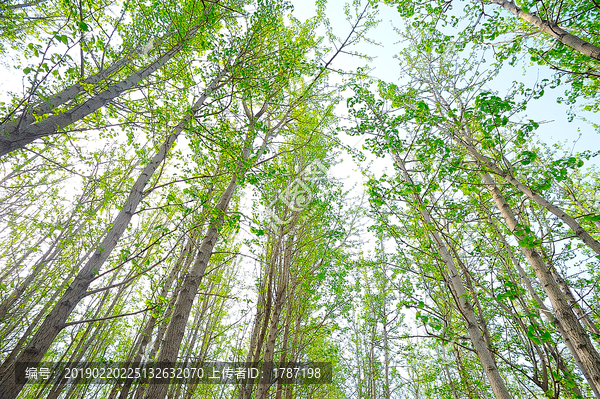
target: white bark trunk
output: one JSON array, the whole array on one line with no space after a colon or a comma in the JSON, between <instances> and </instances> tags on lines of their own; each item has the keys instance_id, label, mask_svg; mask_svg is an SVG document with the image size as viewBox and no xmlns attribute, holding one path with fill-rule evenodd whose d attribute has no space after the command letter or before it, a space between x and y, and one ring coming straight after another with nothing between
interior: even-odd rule
<instances>
[{"instance_id":1,"label":"white bark trunk","mask_svg":"<svg viewBox=\"0 0 600 399\"><path fill-rule=\"evenodd\" d=\"M96 251L75 278L69 287L47 317L27 346L15 362L29 362L36 363L41 361L54 340L62 329L66 321L79 302L84 298L89 286L97 273L116 246L119 240L129 223L142 199L144 190L148 182L158 167L165 159L169 151L188 122L194 114L204 103L209 94L217 85L225 72L220 72L194 105L191 110L182 120L164 142L157 153L148 163L136 181L123 207L116 217L110 229ZM14 363L10 365L2 365L1 369L7 370L5 374L0 377L0 398L5 399L14 399L23 387L15 384Z\"/></svg>"},{"instance_id":2,"label":"white bark trunk","mask_svg":"<svg viewBox=\"0 0 600 399\"><path fill-rule=\"evenodd\" d=\"M593 346L587 334L569 305L566 299L545 263L537 252L531 248L521 245L521 250L528 260L551 302L556 318L559 322L557 328L565 340L574 357L579 360L581 370L596 394L600 385L600 356ZM483 180L487 184L496 205L512 233L518 230L518 223L511 209L489 173L483 173ZM536 294L533 298L539 299Z\"/></svg>"},{"instance_id":3,"label":"white bark trunk","mask_svg":"<svg viewBox=\"0 0 600 399\"><path fill-rule=\"evenodd\" d=\"M524 20L538 28L542 32L548 34L562 43L574 49L582 54L600 61L600 47L594 45L570 33L559 27L556 23L542 19L534 14L526 12L517 6L514 2L506 0L491 0L491 2L504 8L516 16Z\"/></svg>"},{"instance_id":4,"label":"white bark trunk","mask_svg":"<svg viewBox=\"0 0 600 399\"><path fill-rule=\"evenodd\" d=\"M467 150L472 157L482 165L486 167L501 177L538 204L555 215L567 224L571 228L575 235L583 241L600 256L600 243L589 234L576 220L561 209L536 193L509 173L502 170L491 160L487 157L479 152L471 143L471 137L463 131L463 136L466 141L460 142Z\"/></svg>"},{"instance_id":5,"label":"white bark trunk","mask_svg":"<svg viewBox=\"0 0 600 399\"><path fill-rule=\"evenodd\" d=\"M447 269L451 284L456 294L456 300L460 310L466 322L469 336L479 359L482 365L496 398L501 399L510 399L512 398L495 364L494 358L479 327L473 307L468 300L468 295L463 282L454 262L455 262L445 243L436 231L431 228L433 222L429 213L418 195L414 193L414 197L424 222L424 228L429 231L437 246L438 250ZM396 153L393 153L396 163L401 170L405 181L411 184L414 184L406 168L404 163Z\"/></svg>"},{"instance_id":6,"label":"white bark trunk","mask_svg":"<svg viewBox=\"0 0 600 399\"><path fill-rule=\"evenodd\" d=\"M194 25L187 33L183 39L155 61L144 68L136 71L128 77L115 84L98 94L93 96L83 103L58 114L52 115L36 123L31 123L19 129L8 126L6 130L0 132L0 158L12 151L23 147L36 139L55 134L61 129L81 119L103 107L122 94L134 87L141 81L151 75L163 66L184 48L196 35L200 29L201 25ZM74 95L70 91L68 95Z\"/></svg>"}]
</instances>

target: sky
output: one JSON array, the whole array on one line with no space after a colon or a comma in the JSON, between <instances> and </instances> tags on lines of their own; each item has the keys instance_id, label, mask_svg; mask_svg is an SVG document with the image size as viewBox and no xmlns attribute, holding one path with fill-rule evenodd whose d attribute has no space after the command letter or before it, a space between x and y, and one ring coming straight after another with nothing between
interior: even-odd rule
<instances>
[{"instance_id":1,"label":"sky","mask_svg":"<svg viewBox=\"0 0 600 399\"><path fill-rule=\"evenodd\" d=\"M525 113L516 116L525 120L532 119L541 123L536 132L538 138L549 146L562 142L569 143L564 147L576 152L588 150L596 151L600 150L600 137L591 125L580 118L568 121L567 106L557 103L557 98L564 95L565 87L553 89L546 88L544 96L537 100L531 100ZM403 22L396 9L382 4L379 7L379 24L369 32L369 38L381 44L377 46L365 42L353 49L373 57L368 65L372 70L371 75L391 83L401 83L399 61L393 57L403 48L398 35L393 29L403 27ZM550 79L553 72L548 68L536 65L530 65L523 61L513 66L505 65L495 80L488 83L487 89L498 92L500 96L507 94L514 81L523 82L526 87L534 87L536 83L544 79ZM363 193L365 179L348 155L342 155L342 162L330 171L330 175L343 181L346 189L354 188L350 194L359 199ZM343 12L345 0L328 0L327 14L334 32L339 37L345 37L350 28ZM304 20L315 15L314 3L297 0L291 0L295 8L294 15L298 20ZM342 54L334 63L333 67L351 71L366 64L365 60ZM369 172L380 175L386 170L391 171L392 167L390 160L367 156ZM360 249L365 252L374 251L377 240L371 235L367 234L363 236L364 244ZM358 148L362 147L363 138L346 136L342 134L341 139L347 145ZM599 124L600 118L595 114L578 110L577 114ZM342 105L335 110L341 116L346 116L346 108ZM575 259L572 264L581 266L583 259ZM386 246L389 252L394 244L390 242ZM598 160L592 161L598 167ZM324 35L324 29L319 34ZM334 82L341 80L333 78Z\"/></svg>"},{"instance_id":2,"label":"sky","mask_svg":"<svg viewBox=\"0 0 600 399\"><path fill-rule=\"evenodd\" d=\"M576 142L573 150L600 149L600 137L590 124L578 118L568 123L567 106L557 103L556 99L564 94L565 87L553 89L546 89L543 98L531 101L528 107L526 118L546 122L538 129L537 133L541 140L550 145L562 141ZM373 69L372 75L389 82L400 82L398 61L393 57L403 48L393 27L402 28L403 22L395 8L380 4L378 17L381 22L369 32L369 38L380 43L380 46L364 43L356 47L357 51L370 55L375 59L368 66ZM504 95L514 80L521 81L528 87L533 87L535 83L551 76L552 72L549 68L526 64L522 62L514 67L506 65L498 77L489 84L489 89L495 90ZM343 11L346 0L329 0L327 10L334 32L338 36L344 36L349 30L349 24L345 19ZM315 7L313 3L300 0L291 0L295 8L294 16L303 21L315 15ZM335 63L335 67L353 71L357 66L366 65L364 61L343 54ZM579 115L599 124L600 117L590 112L577 111Z\"/></svg>"}]
</instances>

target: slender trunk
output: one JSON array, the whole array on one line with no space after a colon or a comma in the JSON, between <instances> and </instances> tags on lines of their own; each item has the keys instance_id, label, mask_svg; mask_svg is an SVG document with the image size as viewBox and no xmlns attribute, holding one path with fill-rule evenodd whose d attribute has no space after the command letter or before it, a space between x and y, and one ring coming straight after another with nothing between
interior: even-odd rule
<instances>
[{"instance_id":1,"label":"slender trunk","mask_svg":"<svg viewBox=\"0 0 600 399\"><path fill-rule=\"evenodd\" d=\"M492 3L500 6L507 10L516 16L524 20L538 28L542 32L548 34L562 43L574 49L582 54L597 60L600 61L600 48L568 32L561 28L555 23L551 21L544 20L534 14L526 12L517 6L514 2L507 0L491 0Z\"/></svg>"},{"instance_id":2,"label":"slender trunk","mask_svg":"<svg viewBox=\"0 0 600 399\"><path fill-rule=\"evenodd\" d=\"M496 231L501 241L507 252L512 263L516 268L521 279L523 281L528 292L538 305L539 310L538 314L542 314L550 324L554 325L559 333L563 338L567 347L573 358L577 367L583 374L587 381L591 380L589 373L581 361L572 343L556 316L548 309L531 284L531 279L526 274L520 263L515 257L510 247L503 236L495 225L489 221ZM561 354L553 346L550 351L557 361L561 370L565 371L566 367ZM595 385L591 386L596 398L600 398L600 392L597 391ZM530 315L532 310L525 306L525 308Z\"/></svg>"},{"instance_id":3,"label":"slender trunk","mask_svg":"<svg viewBox=\"0 0 600 399\"><path fill-rule=\"evenodd\" d=\"M155 361L156 356L158 352L167 327L167 323L166 320L169 320L171 316L173 308L174 308L179 290L178 285L173 291L171 297L167 306L167 310L164 315L162 324L160 325L152 346L149 353L147 357L148 361ZM147 385L143 384L139 384L136 389L133 397L137 399L141 399L144 395L147 387ZM141 354L140 359L143 360L147 352L140 352ZM149 335L150 340L151 335Z\"/></svg>"},{"instance_id":4,"label":"slender trunk","mask_svg":"<svg viewBox=\"0 0 600 399\"><path fill-rule=\"evenodd\" d=\"M85 79L80 83L76 83L45 100L28 108L20 114L17 121L12 121L6 122L0 125L0 130L10 135L35 122L35 117L51 113L53 109L73 99L78 95L85 92L85 86L96 85L132 62L135 51L129 51L126 55L116 61L109 67Z\"/></svg>"},{"instance_id":5,"label":"slender trunk","mask_svg":"<svg viewBox=\"0 0 600 399\"><path fill-rule=\"evenodd\" d=\"M272 287L275 264L280 248L280 244L282 235L280 234L274 248L269 264L268 274L265 278L266 290L266 297L264 315L260 319L257 307L257 316L255 320L255 329L258 333L255 340L251 344L248 355L248 362L258 362L260 358L260 355L269 323L268 322L271 316L272 302L272 297L273 291ZM245 383L240 390L241 399L250 399L254 387L252 383Z\"/></svg>"},{"instance_id":6,"label":"slender trunk","mask_svg":"<svg viewBox=\"0 0 600 399\"><path fill-rule=\"evenodd\" d=\"M46 303L42 309L38 313L35 318L31 321L29 327L21 337L20 339L6 359L5 358L4 363L9 364L16 358L28 337L29 337L42 318L46 313L50 307L52 303L58 296L67 285L67 283L74 273L73 272L63 283L61 287L56 290L52 296ZM2 370L0 368L0 374L2 374Z\"/></svg>"},{"instance_id":7,"label":"slender trunk","mask_svg":"<svg viewBox=\"0 0 600 399\"><path fill-rule=\"evenodd\" d=\"M448 366L448 362L446 354L446 348L443 344L441 347L443 366L446 377L451 388L451 389L454 399L459 399L459 396L455 385L453 379L450 374L450 372Z\"/></svg>"},{"instance_id":8,"label":"slender trunk","mask_svg":"<svg viewBox=\"0 0 600 399\"><path fill-rule=\"evenodd\" d=\"M246 169L243 165L250 155L250 149L247 143L237 169L227 187L221 196L215 208L217 215L212 221L198 251L194 264L185 278L176 303L174 307L163 345L158 356L158 363L172 363L176 361L191 309L201 281L203 277L217 241L220 230L225 220L225 213L238 185L238 180L245 175ZM167 393L168 384L156 384L150 383L145 399L163 399Z\"/></svg>"},{"instance_id":9,"label":"slender trunk","mask_svg":"<svg viewBox=\"0 0 600 399\"><path fill-rule=\"evenodd\" d=\"M267 289L270 290L270 284L266 284L270 279L270 272L266 270L265 274L260 283L259 294L257 302L257 312L255 316L254 323L250 339L250 343L246 358L246 363L252 363L254 358L254 352L259 340L259 336L264 324L260 322L270 314L270 294L267 293ZM241 382L238 394L238 399L245 399L251 392L252 387L248 388L246 382ZM268 298L264 298L266 294Z\"/></svg>"},{"instance_id":10,"label":"slender trunk","mask_svg":"<svg viewBox=\"0 0 600 399\"><path fill-rule=\"evenodd\" d=\"M577 302L572 292L570 287L551 262L549 257L542 247L541 253L545 260L553 277L561 289L571 307L573 308L578 317L588 328L596 340L600 340L600 331L596 325L589 316L589 315Z\"/></svg>"},{"instance_id":11,"label":"slender trunk","mask_svg":"<svg viewBox=\"0 0 600 399\"><path fill-rule=\"evenodd\" d=\"M369 363L369 391L371 399L375 399L376 395L376 377L377 371L375 363L375 353L376 325L375 319L376 320L374 312L373 311L372 319L374 320L370 321L371 327L371 333L369 341L369 357L368 355Z\"/></svg>"},{"instance_id":12,"label":"slender trunk","mask_svg":"<svg viewBox=\"0 0 600 399\"><path fill-rule=\"evenodd\" d=\"M474 399L479 397L475 393L474 395L474 390L470 382L471 378L468 372L463 363L461 353L460 355L460 350L459 346L455 344L453 347L453 352L457 365L458 369L466 388L469 399Z\"/></svg>"},{"instance_id":13,"label":"slender trunk","mask_svg":"<svg viewBox=\"0 0 600 399\"><path fill-rule=\"evenodd\" d=\"M23 345L37 325L40 319L44 316L51 305L58 296L68 285L70 280L75 274L75 272L92 252L94 250L89 250L74 266L71 272L52 296L45 304L43 310L39 312L34 320L30 325L25 333L21 337L19 341L0 367L0 377L7 371L2 367L7 367L12 364L14 360L20 352Z\"/></svg>"},{"instance_id":14,"label":"slender trunk","mask_svg":"<svg viewBox=\"0 0 600 399\"><path fill-rule=\"evenodd\" d=\"M417 206L419 207L424 224L424 228L429 231L438 248L438 250L447 269L450 282L455 292L457 304L467 324L468 333L478 357L481 363L495 395L499 399L510 399L512 398L495 364L494 358L479 327L473 307L468 300L468 295L466 289L459 273L455 265L454 260L444 242L436 230L433 229L434 224L430 215L418 194L414 193L413 196ZM401 158L395 153L393 153L396 163L401 170L405 181L410 184L414 184Z\"/></svg>"},{"instance_id":15,"label":"slender trunk","mask_svg":"<svg viewBox=\"0 0 600 399\"><path fill-rule=\"evenodd\" d=\"M0 132L0 158L12 151L23 147L38 138L46 137L55 134L61 129L91 114L111 102L165 65L177 54L186 47L199 31L201 26L197 24L190 29L181 41L151 64L135 72L131 75L90 98L83 103L63 112L51 116L38 122L32 123L25 127L11 132ZM208 17L211 8L206 8L204 17Z\"/></svg>"},{"instance_id":16,"label":"slender trunk","mask_svg":"<svg viewBox=\"0 0 600 399\"><path fill-rule=\"evenodd\" d=\"M193 331L192 336L188 343L184 361L186 366L188 365L193 351L196 344L201 327L200 323L203 321L208 311L214 304L206 300L202 301L198 301L196 305L197 306L194 320L192 326ZM177 398L181 397L181 391L183 387L183 383L176 384L173 384L177 386L176 391L168 398ZM204 328L205 333L203 338L205 338L210 329L208 328ZM211 287L207 287L207 292L211 292L213 285ZM195 357L194 362L198 361ZM189 384L191 385L191 380Z\"/></svg>"},{"instance_id":17,"label":"slender trunk","mask_svg":"<svg viewBox=\"0 0 600 399\"><path fill-rule=\"evenodd\" d=\"M106 352L106 350L101 352L101 348L106 348L108 339L106 335L98 340L90 339L86 348L86 351L89 347L90 353L94 354L98 354L96 358L102 358ZM81 392L86 392L89 387L90 382L85 382L81 383L82 378L83 380L83 375L79 375L76 380L71 383L69 389L64 397L67 398L72 398L73 393L77 388ZM93 362L89 360L81 363L83 368L89 367ZM108 325L104 325L99 329L98 333L104 332L108 329ZM52 399L49 395L46 399ZM86 386L88 387L86 390Z\"/></svg>"},{"instance_id":18,"label":"slender trunk","mask_svg":"<svg viewBox=\"0 0 600 399\"><path fill-rule=\"evenodd\" d=\"M471 144L472 140L466 132L463 132L463 137L465 141L461 143L475 160L492 171L497 174L539 205L555 215L569 226L576 236L582 240L586 244L600 256L600 243L595 239L578 223L576 219L569 215L560 208L533 191L526 185L522 183L511 174L502 170L490 159L481 153Z\"/></svg>"},{"instance_id":19,"label":"slender trunk","mask_svg":"<svg viewBox=\"0 0 600 399\"><path fill-rule=\"evenodd\" d=\"M558 188L564 193L571 198L571 199L576 206L580 208L580 210L588 214L592 213L588 207L577 198L573 190L565 184L564 186L558 183L555 183ZM595 220L591 222L599 229L600 232L600 221Z\"/></svg>"},{"instance_id":20,"label":"slender trunk","mask_svg":"<svg viewBox=\"0 0 600 399\"><path fill-rule=\"evenodd\" d=\"M271 363L273 362L276 339L277 339L280 316L283 310L287 294L288 280L291 261L291 255L293 243L293 236L290 236L286 244L282 265L279 276L279 283L277 288L275 304L272 315L263 360L263 375L271 375ZM263 383L258 385L256 399L266 399L269 392L270 384Z\"/></svg>"},{"instance_id":21,"label":"slender trunk","mask_svg":"<svg viewBox=\"0 0 600 399\"><path fill-rule=\"evenodd\" d=\"M136 211L143 197L144 189L158 167L165 159L169 151L188 122L194 114L204 103L209 94L216 86L223 76L223 71L215 78L187 115L182 120L164 142L157 153L148 163L136 181L123 207L116 217L109 231L94 254L79 273L56 305L44 321L40 328L16 361L36 363L40 362L56 337L62 329L66 321L79 302L85 297L89 286L104 263L114 249ZM14 399L23 387L16 385L14 375L14 364L10 367L1 366L8 371L0 377L0 398L5 399Z\"/></svg>"},{"instance_id":22,"label":"slender trunk","mask_svg":"<svg viewBox=\"0 0 600 399\"><path fill-rule=\"evenodd\" d=\"M291 350L287 353L292 352L291 360L297 361L299 356L299 352L298 348L299 348L301 339L300 334L301 324L303 312L299 311L298 310L297 315L295 322L293 335L292 344L290 348ZM293 393L293 385L287 385L286 388L285 395L286 399L292 399Z\"/></svg>"},{"instance_id":23,"label":"slender trunk","mask_svg":"<svg viewBox=\"0 0 600 399\"><path fill-rule=\"evenodd\" d=\"M3 283L7 278L16 273L18 273L17 270L30 255L36 251L39 247L50 235L50 232L43 237L38 240L34 245L30 247L24 255L4 272L2 276L0 276L0 283ZM3 314L0 318L0 322L3 318ZM10 296L6 299L9 300ZM15 277L10 277L13 278Z\"/></svg>"},{"instance_id":24,"label":"slender trunk","mask_svg":"<svg viewBox=\"0 0 600 399\"><path fill-rule=\"evenodd\" d=\"M94 326L95 323L89 323L84 332L78 339L79 342L73 351L68 367L78 364L83 358L89 347L94 341L96 337L105 326L102 322L98 325ZM122 285L108 308L104 313L104 317L109 317L120 299L121 294L125 291L126 287ZM63 379L59 384L53 385L51 391L47 397L47 399L57 399L67 382ZM109 297L110 292L106 290L98 304L93 307L97 309L92 317L92 319L99 318L102 308ZM109 285L113 283L117 276L116 272L112 279L110 280ZM90 338L86 338L91 334Z\"/></svg>"},{"instance_id":25,"label":"slender trunk","mask_svg":"<svg viewBox=\"0 0 600 399\"><path fill-rule=\"evenodd\" d=\"M187 261L189 258L195 242L195 236L190 237L177 261L171 270L160 292L160 296L166 298L170 290L184 263L186 263L184 270L187 269ZM134 368L139 366L141 364L142 358L151 339L152 334L156 325L157 318L155 316L151 315L141 333L141 341L132 361L128 361L128 365ZM132 379L127 379L120 391L119 399L126 399L131 388L133 381ZM117 393L116 389L119 385L117 384L111 393L111 398Z\"/></svg>"},{"instance_id":26,"label":"slender trunk","mask_svg":"<svg viewBox=\"0 0 600 399\"><path fill-rule=\"evenodd\" d=\"M284 323L284 329L282 341L281 346L281 351L279 359L279 366L286 364L287 350L290 328L290 321L293 310L289 305L286 311L286 317ZM283 384L281 380L277 380L277 386L275 395L275 399L282 399L283 389ZM291 292L289 295L291 296Z\"/></svg>"},{"instance_id":27,"label":"slender trunk","mask_svg":"<svg viewBox=\"0 0 600 399\"><path fill-rule=\"evenodd\" d=\"M53 259L62 251L62 247L58 246L72 219L75 215L75 211L73 211L72 215L64 225L62 230L56 239L55 239L50 247L36 264L33 268L32 272L28 275L26 279L22 281L20 285L16 287L13 291L0 305L0 320L2 320L8 311L18 299L22 296L25 291L43 269L46 264L46 259ZM79 232L83 227L83 223L81 223L71 235L71 237L76 237ZM100 206L98 206L95 210L99 210Z\"/></svg>"},{"instance_id":28,"label":"slender trunk","mask_svg":"<svg viewBox=\"0 0 600 399\"><path fill-rule=\"evenodd\" d=\"M210 321L210 313L209 315L209 319L207 322L200 345L200 353L196 360L200 363L204 363L207 357L209 348L211 341L214 337L214 335L211 335L212 327L209 327ZM194 396L194 392L198 385L199 378L197 376L195 380L191 380L188 385L185 395L185 399L190 399ZM215 316L215 319L213 323L213 327L218 321L218 315L222 310L224 302L221 302L220 310L214 312ZM215 304L207 305L209 301L204 301L205 305L203 308L203 313Z\"/></svg>"},{"instance_id":29,"label":"slender trunk","mask_svg":"<svg viewBox=\"0 0 600 399\"><path fill-rule=\"evenodd\" d=\"M478 294L474 288L470 277L470 273L466 266L462 261L459 256L455 248L449 243L450 249L454 255L457 262L460 266L464 276L468 289L472 296L477 310L477 314L479 317L479 323L481 326L484 338L488 347L492 349L492 344L491 339L487 325L485 320L483 311L479 299Z\"/></svg>"},{"instance_id":30,"label":"slender trunk","mask_svg":"<svg viewBox=\"0 0 600 399\"><path fill-rule=\"evenodd\" d=\"M533 377L529 378L537 385L545 392L549 389L548 382L548 370L549 368L545 359L545 355L540 346L531 340L528 340L530 344L542 363L542 381L539 381L534 353L531 354L533 363L535 368ZM481 284L477 283L480 288L487 293L490 298L495 299L498 304L515 323L520 327L523 332L527 332L529 330L519 315L514 313L512 309L501 301L497 299L495 295L488 289ZM531 309L521 296L518 296L517 299L525 312L532 325L536 325L538 321L534 316L540 317L540 308ZM556 359L560 369L568 372L562 357L557 351L554 345L545 341L544 345ZM505 269L511 282L517 287L519 283L514 277L509 264L507 261ZM503 237L494 225L492 225L501 241L506 243ZM579 392L578 387L574 387L575 391ZM506 250L511 250L507 246ZM510 257L513 257L512 252ZM549 322L552 319L548 318Z\"/></svg>"},{"instance_id":31,"label":"slender trunk","mask_svg":"<svg viewBox=\"0 0 600 399\"><path fill-rule=\"evenodd\" d=\"M148 361L155 362L159 350L168 326L167 320L171 319L172 312L176 302L180 288L177 284L172 290L170 298L164 314L162 318L162 322L159 327L151 349L148 353L146 348L148 344L145 345L144 351L140 351L140 362L146 357ZM193 250L196 246L197 238L195 235L194 241L190 246L190 251L187 255L185 263L181 272L177 272L174 277L176 280L186 273L194 259ZM147 388L147 384L139 384L137 387L133 396L137 399L142 399ZM148 340L150 340L152 335L152 330L148 335ZM127 399L123 395L120 399ZM159 321L156 319L155 323Z\"/></svg>"},{"instance_id":32,"label":"slender trunk","mask_svg":"<svg viewBox=\"0 0 600 399\"><path fill-rule=\"evenodd\" d=\"M528 260L541 283L552 304L554 314L559 322L557 326L570 349L572 348L574 357L578 357L582 367L581 371L596 394L600 385L600 356L593 346L592 342L571 308L547 266L543 261L540 255L533 249L522 245L521 250ZM518 223L510 206L506 201L492 177L487 172L481 175L489 189L496 204L512 233L518 230Z\"/></svg>"},{"instance_id":33,"label":"slender trunk","mask_svg":"<svg viewBox=\"0 0 600 399\"><path fill-rule=\"evenodd\" d=\"M138 352L143 340L146 336L144 334L147 330L149 322L152 318L151 314L147 321L146 318L140 327L140 329L136 335L135 340L131 346L126 360L124 364L126 368L132 367L133 361L135 356ZM122 390L121 384L118 382L116 382L107 398L110 399L115 399L117 394Z\"/></svg>"},{"instance_id":34,"label":"slender trunk","mask_svg":"<svg viewBox=\"0 0 600 399\"><path fill-rule=\"evenodd\" d=\"M384 367L384 379L385 383L384 390L384 399L390 399L390 389L389 366L389 349L387 325L387 314L384 313L384 317L382 321L383 325L383 336L384 362L385 362Z\"/></svg>"},{"instance_id":35,"label":"slender trunk","mask_svg":"<svg viewBox=\"0 0 600 399\"><path fill-rule=\"evenodd\" d=\"M45 265L44 261L47 254L54 248L51 247L37 264L33 268L33 269L29 274L20 284L16 286L8 297L4 299L0 305L0 322L5 322L5 317L9 309L13 306L15 302L20 299L22 295L32 282L42 270L44 265Z\"/></svg>"}]
</instances>

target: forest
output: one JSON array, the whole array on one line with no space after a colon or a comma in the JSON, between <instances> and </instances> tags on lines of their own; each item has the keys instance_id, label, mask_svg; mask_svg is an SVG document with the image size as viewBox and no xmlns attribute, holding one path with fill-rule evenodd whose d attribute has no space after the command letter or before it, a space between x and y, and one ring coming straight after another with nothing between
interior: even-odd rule
<instances>
[{"instance_id":1,"label":"forest","mask_svg":"<svg viewBox=\"0 0 600 399\"><path fill-rule=\"evenodd\" d=\"M600 119L600 2L594 0L119 0L0 0L0 398L215 399L493 399L600 398Z\"/></svg>"}]
</instances>

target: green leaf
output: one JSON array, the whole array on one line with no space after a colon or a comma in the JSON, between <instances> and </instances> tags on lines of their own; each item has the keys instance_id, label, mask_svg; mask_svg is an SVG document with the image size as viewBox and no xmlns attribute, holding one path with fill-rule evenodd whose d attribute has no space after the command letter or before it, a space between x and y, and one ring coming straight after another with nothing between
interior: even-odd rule
<instances>
[{"instance_id":1,"label":"green leaf","mask_svg":"<svg viewBox=\"0 0 600 399\"><path fill-rule=\"evenodd\" d=\"M537 337L536 330L536 329L533 325L529 325L526 334L532 341L538 345L542 344L541 343L541 340Z\"/></svg>"},{"instance_id":2,"label":"green leaf","mask_svg":"<svg viewBox=\"0 0 600 399\"><path fill-rule=\"evenodd\" d=\"M542 334L541 335L541 339L543 342L547 342L551 341L551 334L547 331Z\"/></svg>"},{"instance_id":3,"label":"green leaf","mask_svg":"<svg viewBox=\"0 0 600 399\"><path fill-rule=\"evenodd\" d=\"M533 162L537 157L537 156L534 152L530 151L523 151L520 156L521 160L521 162L523 165L527 165Z\"/></svg>"}]
</instances>

